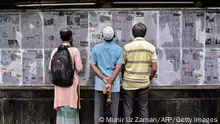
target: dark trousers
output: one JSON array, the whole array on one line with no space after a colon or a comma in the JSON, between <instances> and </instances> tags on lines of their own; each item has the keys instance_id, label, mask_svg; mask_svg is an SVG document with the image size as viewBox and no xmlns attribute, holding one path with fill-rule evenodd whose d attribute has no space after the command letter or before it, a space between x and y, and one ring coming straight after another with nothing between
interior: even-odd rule
<instances>
[{"instance_id":1,"label":"dark trousers","mask_svg":"<svg viewBox=\"0 0 220 124\"><path fill-rule=\"evenodd\" d=\"M95 91L95 103L94 118L94 124L102 124L104 123L100 122L100 118L103 118L104 116L106 99L105 96L102 91ZM111 110L112 118L118 118L118 112L119 100L120 92L112 92L112 101ZM116 123L117 121L114 122L113 120L111 124L118 124Z\"/></svg>"},{"instance_id":2,"label":"dark trousers","mask_svg":"<svg viewBox=\"0 0 220 124\"><path fill-rule=\"evenodd\" d=\"M148 94L149 88L143 88L145 89L131 90L124 90L123 88L123 110L124 118L132 118L132 116L130 115L132 115L134 106L135 98L138 98L139 112L139 116L137 117L142 118L148 118ZM130 124L135 123L130 121L128 121L130 122L124 121L124 124ZM148 124L146 120L145 122L140 123L142 124ZM134 122L135 121L137 116L135 117L133 117Z\"/></svg>"}]
</instances>

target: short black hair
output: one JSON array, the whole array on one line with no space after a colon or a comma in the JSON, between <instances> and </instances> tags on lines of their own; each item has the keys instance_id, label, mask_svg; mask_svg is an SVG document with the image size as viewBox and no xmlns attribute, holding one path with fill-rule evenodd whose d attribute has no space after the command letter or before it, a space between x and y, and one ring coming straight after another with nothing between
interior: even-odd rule
<instances>
[{"instance_id":1,"label":"short black hair","mask_svg":"<svg viewBox=\"0 0 220 124\"><path fill-rule=\"evenodd\" d=\"M135 38L138 37L145 37L147 31L147 27L142 23L140 22L136 24L135 24L132 29L132 33Z\"/></svg>"},{"instance_id":2,"label":"short black hair","mask_svg":"<svg viewBox=\"0 0 220 124\"><path fill-rule=\"evenodd\" d=\"M72 31L70 29L66 28L65 28L61 30L60 33L60 38L64 41L69 41L71 39L72 35Z\"/></svg>"}]
</instances>

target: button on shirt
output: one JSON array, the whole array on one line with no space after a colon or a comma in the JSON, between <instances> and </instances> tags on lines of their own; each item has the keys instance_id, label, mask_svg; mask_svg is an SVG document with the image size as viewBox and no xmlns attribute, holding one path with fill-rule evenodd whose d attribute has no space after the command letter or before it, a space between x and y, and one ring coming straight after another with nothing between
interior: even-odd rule
<instances>
[{"instance_id":1,"label":"button on shirt","mask_svg":"<svg viewBox=\"0 0 220 124\"><path fill-rule=\"evenodd\" d=\"M123 51L121 47L117 45L114 41L110 41L112 42L105 42L98 44L97 45L93 47L92 51L91 60L91 64L95 64L99 69L102 74L108 77L110 77L114 71L116 66L116 64L124 64ZM105 84L103 80L98 76L96 74L95 81L95 90L99 91L103 91ZM120 78L119 74L116 78L114 83L115 83L112 87L111 93L112 92L119 92L120 90Z\"/></svg>"}]
</instances>

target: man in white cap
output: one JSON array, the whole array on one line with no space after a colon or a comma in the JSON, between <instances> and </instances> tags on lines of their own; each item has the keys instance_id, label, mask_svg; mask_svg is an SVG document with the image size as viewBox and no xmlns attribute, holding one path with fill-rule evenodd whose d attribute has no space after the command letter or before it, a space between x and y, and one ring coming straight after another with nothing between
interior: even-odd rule
<instances>
[{"instance_id":1,"label":"man in white cap","mask_svg":"<svg viewBox=\"0 0 220 124\"><path fill-rule=\"evenodd\" d=\"M123 51L121 47L117 45L113 39L114 39L115 35L115 33L112 27L108 26L109 27L104 28L103 33L104 42L101 43L94 46L92 50L91 61L91 67L93 71L94 71L96 75L95 80L95 101L94 120L94 124L98 124L101 123L99 118L104 116L105 99L105 95L103 93L104 87L109 86L110 83L111 88L108 87L106 88L111 90L112 96L111 94L112 99L112 103L111 108L112 119L117 119L118 113L119 98L120 92L120 81L119 72L121 71L121 67L124 62L123 55Z\"/></svg>"}]
</instances>

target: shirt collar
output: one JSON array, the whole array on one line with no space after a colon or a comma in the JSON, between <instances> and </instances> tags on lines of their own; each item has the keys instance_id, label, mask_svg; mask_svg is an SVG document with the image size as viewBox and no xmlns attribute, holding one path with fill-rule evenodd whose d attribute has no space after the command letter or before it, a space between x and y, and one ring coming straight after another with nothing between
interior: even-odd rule
<instances>
[{"instance_id":1,"label":"shirt collar","mask_svg":"<svg viewBox=\"0 0 220 124\"><path fill-rule=\"evenodd\" d=\"M68 43L63 43L63 45L71 45Z\"/></svg>"},{"instance_id":2,"label":"shirt collar","mask_svg":"<svg viewBox=\"0 0 220 124\"><path fill-rule=\"evenodd\" d=\"M137 37L133 40L136 41L141 41L146 40L142 37Z\"/></svg>"}]
</instances>

